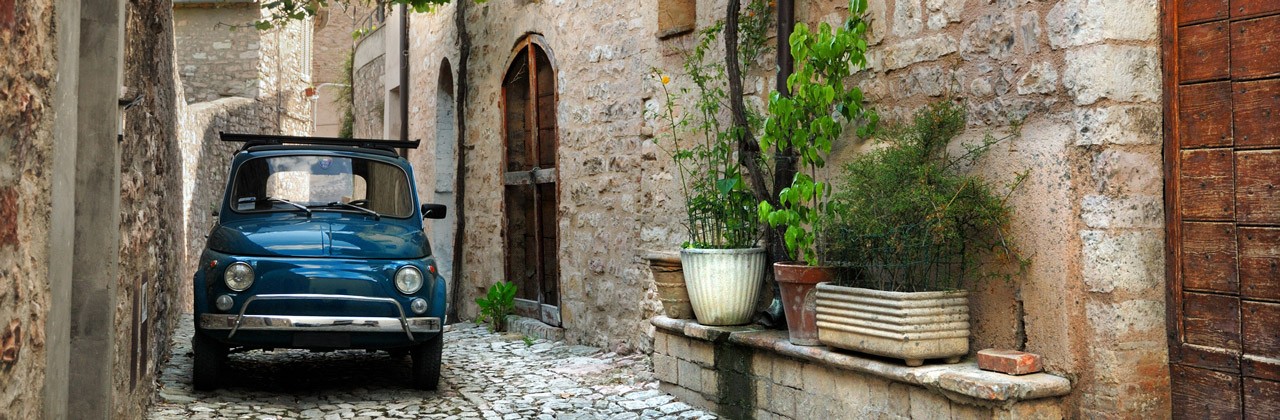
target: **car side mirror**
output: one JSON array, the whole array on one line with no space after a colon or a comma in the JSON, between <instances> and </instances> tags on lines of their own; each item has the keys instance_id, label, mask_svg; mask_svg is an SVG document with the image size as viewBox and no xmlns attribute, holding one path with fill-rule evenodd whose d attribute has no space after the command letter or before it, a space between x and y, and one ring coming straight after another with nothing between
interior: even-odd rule
<instances>
[{"instance_id":1,"label":"car side mirror","mask_svg":"<svg viewBox=\"0 0 1280 420\"><path fill-rule=\"evenodd\" d=\"M439 204L421 204L421 211L424 219L442 219L446 217L447 209L445 205Z\"/></svg>"}]
</instances>

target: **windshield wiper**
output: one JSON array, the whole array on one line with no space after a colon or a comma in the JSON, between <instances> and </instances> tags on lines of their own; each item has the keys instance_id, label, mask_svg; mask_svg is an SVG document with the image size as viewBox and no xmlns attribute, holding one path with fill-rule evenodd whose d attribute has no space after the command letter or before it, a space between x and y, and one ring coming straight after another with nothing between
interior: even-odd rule
<instances>
[{"instance_id":1,"label":"windshield wiper","mask_svg":"<svg viewBox=\"0 0 1280 420\"><path fill-rule=\"evenodd\" d=\"M375 220L380 220L381 215L377 212L366 208L351 204L347 203L339 202L331 202L327 204L326 203L325 207L332 207L337 206L345 208L353 209L373 216Z\"/></svg>"},{"instance_id":2,"label":"windshield wiper","mask_svg":"<svg viewBox=\"0 0 1280 420\"><path fill-rule=\"evenodd\" d=\"M263 201L286 204L295 207L300 210L306 213L307 217L311 218L312 214L311 210L305 206L288 200L279 198L271 197L260 198L259 201Z\"/></svg>"}]
</instances>

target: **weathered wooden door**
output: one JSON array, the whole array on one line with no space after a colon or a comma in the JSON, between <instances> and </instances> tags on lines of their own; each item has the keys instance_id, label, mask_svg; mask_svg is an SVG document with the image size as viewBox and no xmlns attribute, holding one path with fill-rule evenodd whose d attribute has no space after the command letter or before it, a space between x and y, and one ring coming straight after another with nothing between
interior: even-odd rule
<instances>
[{"instance_id":1,"label":"weathered wooden door","mask_svg":"<svg viewBox=\"0 0 1280 420\"><path fill-rule=\"evenodd\" d=\"M517 285L516 313L538 319L550 325L560 326L559 295L557 200L557 168L556 92L553 62L539 36L531 34L515 47L503 84L503 103L505 150L504 187L506 258L506 276Z\"/></svg>"},{"instance_id":2,"label":"weathered wooden door","mask_svg":"<svg viewBox=\"0 0 1280 420\"><path fill-rule=\"evenodd\" d=\"M1165 0L1164 7L1166 208L1168 223L1169 334L1174 418L1280 418L1280 76L1280 0Z\"/></svg>"}]
</instances>

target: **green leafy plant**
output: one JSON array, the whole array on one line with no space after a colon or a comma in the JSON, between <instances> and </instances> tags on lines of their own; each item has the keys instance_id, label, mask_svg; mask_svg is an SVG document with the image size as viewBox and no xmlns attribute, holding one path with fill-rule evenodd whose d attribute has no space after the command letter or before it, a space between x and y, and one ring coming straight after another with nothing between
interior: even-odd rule
<instances>
[{"instance_id":1,"label":"green leafy plant","mask_svg":"<svg viewBox=\"0 0 1280 420\"><path fill-rule=\"evenodd\" d=\"M725 68L723 63L710 59L708 55L724 28L724 24L719 22L699 32L699 42L685 55L684 76L692 86L673 92L667 88L671 77L654 68L654 74L661 82L664 99L658 116L670 125L669 138L659 143L672 157L677 168L685 203L689 240L682 245L686 248L719 249L746 248L756 246L759 233L759 224L753 210L757 201L744 180L741 165L736 159L736 138L730 128L725 127L719 119L722 107L727 98ZM759 56L764 37L758 35L745 44L750 57ZM678 119L675 114L679 101L690 97L693 111ZM754 8L768 12L761 1L753 2ZM681 139L681 132L690 132L692 139ZM758 23L759 31L763 33L764 23ZM756 21L767 22L767 17L759 17Z\"/></svg>"},{"instance_id":2,"label":"green leafy plant","mask_svg":"<svg viewBox=\"0 0 1280 420\"><path fill-rule=\"evenodd\" d=\"M793 259L813 265L817 263L815 225L831 214L825 202L832 192L830 185L817 179L817 170L824 167L834 141L840 138L846 123L855 124L858 136L867 136L874 128L878 119L875 113L864 107L862 90L851 84L846 86L844 79L866 65L868 23L863 16L867 8L866 0L851 0L850 15L840 28L833 28L825 22L819 24L816 31L799 22L788 40L797 70L787 78L790 97L775 91L769 99L768 112L760 142L761 149L793 150L800 166L789 186L779 191L777 207L764 200L758 204L758 217L774 227L786 226L784 238L787 249Z\"/></svg>"},{"instance_id":3,"label":"green leafy plant","mask_svg":"<svg viewBox=\"0 0 1280 420\"><path fill-rule=\"evenodd\" d=\"M522 336L522 340L526 346L526 347L530 347L534 344L535 340L533 337L526 335Z\"/></svg>"},{"instance_id":4,"label":"green leafy plant","mask_svg":"<svg viewBox=\"0 0 1280 420\"><path fill-rule=\"evenodd\" d=\"M1020 173L1001 196L991 184L975 176L962 174L958 169L984 154L993 144L1017 136L1016 122L1014 134L999 139L988 135L980 144L964 146L965 154L953 157L947 150L948 144L965 129L966 117L962 106L945 100L918 110L910 122L884 131L881 140L886 146L858 156L843 167L838 190L829 204L832 215L821 228L820 248L825 260L851 268L841 281L842 285L905 292L951 290L958 288L962 279L974 273L975 259L991 253L999 260L1015 262L1019 270L1025 270L1030 261L1020 257L1004 231L1009 219L1008 196L1026 178L1027 172Z\"/></svg>"},{"instance_id":5,"label":"green leafy plant","mask_svg":"<svg viewBox=\"0 0 1280 420\"><path fill-rule=\"evenodd\" d=\"M342 75L339 84L339 89L333 100L333 101L341 110L342 115L338 137L343 138L354 138L354 123L355 119L354 112L354 79L353 81L355 50L353 47L344 59Z\"/></svg>"},{"instance_id":6,"label":"green leafy plant","mask_svg":"<svg viewBox=\"0 0 1280 420\"><path fill-rule=\"evenodd\" d=\"M514 299L517 289L515 284L510 282L497 282L489 288L485 297L478 298L474 301L480 306L479 322L488 322L490 332L506 331L505 318L512 313L514 308Z\"/></svg>"}]
</instances>

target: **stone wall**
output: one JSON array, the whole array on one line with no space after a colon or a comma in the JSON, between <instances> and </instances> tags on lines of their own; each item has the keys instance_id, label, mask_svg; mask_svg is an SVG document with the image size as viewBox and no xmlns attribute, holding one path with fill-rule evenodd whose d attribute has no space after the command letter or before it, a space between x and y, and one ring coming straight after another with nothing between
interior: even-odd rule
<instances>
[{"instance_id":1,"label":"stone wall","mask_svg":"<svg viewBox=\"0 0 1280 420\"><path fill-rule=\"evenodd\" d=\"M51 307L71 303L50 300L51 265L68 263L70 255L50 255L51 223L74 224L74 213L53 214L51 179L74 179L74 173L54 173L52 160L54 107L73 116L59 123L75 126L76 97L54 97L56 81L76 81L75 75L56 72L80 72L75 64L56 63L54 57L77 57L59 50L53 29L60 16L71 12L55 9L55 1L0 1L0 52L7 58L0 66L0 134L0 214L0 276L7 286L0 288L0 401L8 418L40 418L45 409L61 407L66 401L45 401L45 395L67 395L46 387L67 387L66 381L46 383L46 375L68 367L47 365L46 340L66 346L67 336L46 336ZM122 418L138 418L152 391L155 367L163 361L173 320L177 261L178 204L154 192L177 189L175 109L180 104L172 46L171 7L166 1L136 0L127 3L128 15L125 43L125 85L141 97L128 112L121 158L120 225L100 228L120 231L120 273L115 289L115 348L100 350L115 354L109 401L103 412ZM75 142L76 128L61 129ZM103 113L113 110L89 109L82 112ZM65 312L85 316L76 307ZM80 7L69 1L56 5ZM62 186L64 194L76 187ZM145 314L146 322L135 316Z\"/></svg>"},{"instance_id":2,"label":"stone wall","mask_svg":"<svg viewBox=\"0 0 1280 420\"><path fill-rule=\"evenodd\" d=\"M55 67L54 0L34 0L30 1L0 1L0 79L0 232L0 307L0 405L11 418L36 418L41 417L46 366L45 329L50 303L48 286L51 178L54 110L53 95L56 80Z\"/></svg>"},{"instance_id":3,"label":"stone wall","mask_svg":"<svg viewBox=\"0 0 1280 420\"><path fill-rule=\"evenodd\" d=\"M181 189L182 175L178 143L179 111L183 105L175 64L172 11L169 0L131 0L127 8L124 84L140 97L134 107L126 111L120 166L120 274L117 285L114 385L114 418L140 418L151 398L159 368L169 353L170 335L174 328L182 296L189 294L189 289L180 287L181 266L182 203L161 192Z\"/></svg>"},{"instance_id":4,"label":"stone wall","mask_svg":"<svg viewBox=\"0 0 1280 420\"><path fill-rule=\"evenodd\" d=\"M728 418L783 419L856 418L964 419L1066 419L1060 396L1070 391L1070 380L1042 373L1015 377L979 370L973 362L939 366L905 367L899 362L834 352L824 347L793 346L788 342L785 332L736 327L732 328L705 327L692 322L659 317L653 322L660 327L656 332L652 357L655 377L660 381L660 389L690 404L716 412Z\"/></svg>"},{"instance_id":5,"label":"stone wall","mask_svg":"<svg viewBox=\"0 0 1280 420\"><path fill-rule=\"evenodd\" d=\"M178 140L181 151L182 202L184 250L178 288L181 292L175 305L185 312L192 311L191 285L198 261L206 240L205 236L217 220L212 214L220 208L222 201L231 159L241 143L222 142L219 138L219 132L250 133L254 134L269 133L273 128L273 122L264 119L257 103L251 99L231 97L208 102L195 103L181 107L181 124Z\"/></svg>"},{"instance_id":6,"label":"stone wall","mask_svg":"<svg viewBox=\"0 0 1280 420\"><path fill-rule=\"evenodd\" d=\"M869 99L887 120L900 119L924 103L949 98L963 100L969 111L969 130L960 141L974 141L986 133L1007 134L1014 120L1021 123L1021 136L996 147L973 168L998 184L1009 181L1017 171L1030 170L1030 176L1009 201L1015 210L1011 233L1034 262L1028 275L1009 282L998 280L972 284L973 348L997 347L1021 349L1045 355L1046 370L1077 379L1078 386L1066 403L1072 416L1150 416L1169 412L1165 334L1160 83L1157 3L1153 0L1126 0L1101 4L1072 0L1038 2L994 1L872 0L872 40L870 68L859 80ZM796 12L804 22L838 21L843 1L812 2ZM838 164L863 145L853 142L836 152Z\"/></svg>"},{"instance_id":7,"label":"stone wall","mask_svg":"<svg viewBox=\"0 0 1280 420\"><path fill-rule=\"evenodd\" d=\"M234 3L216 6L174 7L175 39L178 45L178 66L182 79L183 89L188 103L208 101L231 96L254 98L260 95L258 62L264 54L262 40L266 33L253 28L252 24L260 17L259 6L254 3Z\"/></svg>"},{"instance_id":8,"label":"stone wall","mask_svg":"<svg viewBox=\"0 0 1280 420\"><path fill-rule=\"evenodd\" d=\"M313 123L313 103L305 94L308 87L312 87L312 68L313 24L311 20L293 21L285 25L266 30L255 29L251 24L267 16L257 3L232 3L212 5L180 5L174 9L176 31L175 36L178 64L187 103L205 102L227 97L243 97L257 100L259 109L255 114L272 125L263 132L290 135L310 135Z\"/></svg>"},{"instance_id":9,"label":"stone wall","mask_svg":"<svg viewBox=\"0 0 1280 420\"><path fill-rule=\"evenodd\" d=\"M312 86L312 65L313 25L310 19L294 21L285 26L274 28L263 33L261 59L257 62L260 76L259 112L268 118L273 118L279 134L307 136L311 134L313 127L313 114L312 103L305 94L308 87Z\"/></svg>"},{"instance_id":10,"label":"stone wall","mask_svg":"<svg viewBox=\"0 0 1280 420\"><path fill-rule=\"evenodd\" d=\"M381 53L363 65L357 61L353 79L354 122L353 129L353 136L357 138L383 138L383 119L385 112L384 80L385 66L385 58Z\"/></svg>"},{"instance_id":11,"label":"stone wall","mask_svg":"<svg viewBox=\"0 0 1280 420\"><path fill-rule=\"evenodd\" d=\"M351 75L343 75L345 61L351 59L354 49L352 34L357 28L358 21L369 13L369 9L358 4L349 5L333 4L327 9L327 15L323 27L315 31L313 47L313 83L317 90L317 96L314 102L316 110L314 135L328 137L336 137L340 129L344 110L351 105L337 102L339 92L347 87L338 85L347 83Z\"/></svg>"}]
</instances>

